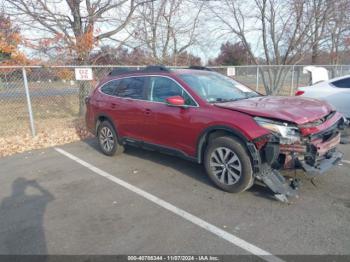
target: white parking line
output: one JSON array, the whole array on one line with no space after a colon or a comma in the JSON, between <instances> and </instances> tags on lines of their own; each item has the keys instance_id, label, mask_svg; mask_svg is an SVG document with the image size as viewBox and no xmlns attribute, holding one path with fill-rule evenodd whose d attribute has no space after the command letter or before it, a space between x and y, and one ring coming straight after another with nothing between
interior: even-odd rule
<instances>
[{"instance_id":1,"label":"white parking line","mask_svg":"<svg viewBox=\"0 0 350 262\"><path fill-rule=\"evenodd\" d=\"M344 163L350 164L350 161L348 160L342 160L343 164Z\"/></svg>"},{"instance_id":2,"label":"white parking line","mask_svg":"<svg viewBox=\"0 0 350 262\"><path fill-rule=\"evenodd\" d=\"M127 189L160 206L194 224L198 226L239 247L245 250L254 255L258 256L267 261L276 262L282 262L283 260L262 249L228 232L221 229L216 226L205 221L200 218L193 215L145 191L122 180L96 167L73 155L59 148L55 148L56 151L62 154L94 172L95 173L112 181Z\"/></svg>"}]
</instances>

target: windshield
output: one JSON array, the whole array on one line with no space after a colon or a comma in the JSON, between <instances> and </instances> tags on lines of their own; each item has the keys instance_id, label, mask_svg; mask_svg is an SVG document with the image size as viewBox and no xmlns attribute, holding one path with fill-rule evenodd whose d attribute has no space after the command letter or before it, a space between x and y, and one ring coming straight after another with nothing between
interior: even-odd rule
<instances>
[{"instance_id":1,"label":"windshield","mask_svg":"<svg viewBox=\"0 0 350 262\"><path fill-rule=\"evenodd\" d=\"M248 98L253 97L260 96L259 94L253 91L247 87L235 81L230 78L214 72L202 72L199 74L182 74L178 76L184 81L201 97L208 102L212 103L219 102L223 102L234 101Z\"/></svg>"}]
</instances>

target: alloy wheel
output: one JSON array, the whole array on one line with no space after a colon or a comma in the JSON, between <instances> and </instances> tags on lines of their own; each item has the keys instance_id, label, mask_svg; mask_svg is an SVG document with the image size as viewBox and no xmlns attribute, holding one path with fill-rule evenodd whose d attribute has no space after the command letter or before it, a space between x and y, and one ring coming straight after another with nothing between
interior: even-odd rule
<instances>
[{"instance_id":1,"label":"alloy wheel","mask_svg":"<svg viewBox=\"0 0 350 262\"><path fill-rule=\"evenodd\" d=\"M242 172L242 166L240 161L236 153L230 149L225 147L217 147L212 153L210 157L210 167L212 170L214 175L220 183L227 185L232 185L238 182L241 176Z\"/></svg>"},{"instance_id":2,"label":"alloy wheel","mask_svg":"<svg viewBox=\"0 0 350 262\"><path fill-rule=\"evenodd\" d=\"M102 127L100 131L99 136L100 143L103 148L106 152L111 152L113 149L115 141L114 138L112 131L108 127L104 126L105 127Z\"/></svg>"}]
</instances>

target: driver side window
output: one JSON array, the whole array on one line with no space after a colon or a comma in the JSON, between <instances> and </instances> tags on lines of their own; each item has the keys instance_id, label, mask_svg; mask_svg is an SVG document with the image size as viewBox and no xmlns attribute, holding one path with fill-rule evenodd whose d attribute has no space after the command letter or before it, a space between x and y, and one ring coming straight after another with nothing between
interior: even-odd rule
<instances>
[{"instance_id":1,"label":"driver side window","mask_svg":"<svg viewBox=\"0 0 350 262\"><path fill-rule=\"evenodd\" d=\"M150 99L151 101L162 102L166 103L166 98L173 96L180 96L184 98L185 100L185 104L195 106L196 104L190 96L185 92L183 88L179 86L176 82L168 78L164 77L151 77L150 86Z\"/></svg>"}]
</instances>

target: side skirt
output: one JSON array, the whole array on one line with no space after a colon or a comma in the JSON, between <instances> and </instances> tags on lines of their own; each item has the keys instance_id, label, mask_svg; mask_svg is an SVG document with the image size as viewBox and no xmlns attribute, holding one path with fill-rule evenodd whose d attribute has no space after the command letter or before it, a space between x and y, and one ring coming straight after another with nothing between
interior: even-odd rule
<instances>
[{"instance_id":1,"label":"side skirt","mask_svg":"<svg viewBox=\"0 0 350 262\"><path fill-rule=\"evenodd\" d=\"M155 151L169 155L175 156L190 161L198 163L197 159L196 157L192 157L188 155L184 152L180 150L156 144L146 142L141 140L137 140L132 138L125 137L121 139L121 143L123 144L132 146L144 149L151 151Z\"/></svg>"}]
</instances>

